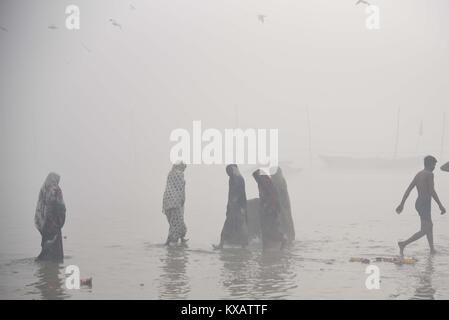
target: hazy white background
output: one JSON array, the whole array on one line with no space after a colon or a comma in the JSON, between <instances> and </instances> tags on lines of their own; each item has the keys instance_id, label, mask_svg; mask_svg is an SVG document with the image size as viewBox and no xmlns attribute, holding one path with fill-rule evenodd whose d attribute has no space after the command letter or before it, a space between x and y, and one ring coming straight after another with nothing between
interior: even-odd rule
<instances>
[{"instance_id":1,"label":"hazy white background","mask_svg":"<svg viewBox=\"0 0 449 320\"><path fill-rule=\"evenodd\" d=\"M0 178L0 252L19 257L36 255L39 250L40 238L32 223L39 187L49 171L58 171L68 210L65 233L79 245L89 246L124 236L141 241L163 242L168 224L161 212L161 201L169 168L170 132L176 128L191 128L192 120L201 120L204 127L231 128L237 124L243 128L279 128L281 160L291 160L301 167L310 170L306 107L310 112L313 156L312 171L322 168L317 156L322 153L347 154L392 155L394 148L397 108L401 107L399 153L403 155L432 153L440 158L442 131L442 114L449 111L449 41L448 2L444 0L420 1L371 1L380 7L380 30L370 31L365 28L364 5L355 6L355 0L274 1L252 0L209 1L205 0L97 1L34 1L0 0L0 25L9 31L0 31ZM187 169L187 219L191 238L217 239L222 224L210 221L222 221L226 202L227 180L223 166L192 166ZM81 28L78 32L65 29L65 6L77 4L81 11ZM307 198L307 189L320 189L319 181L310 176L301 191ZM248 198L256 196L256 184L247 176ZM397 193L398 201L408 181L408 175L393 192ZM328 200L342 198L338 189L325 194ZM335 216L336 212L322 211L319 216ZM257 18L258 13L267 16L264 25ZM121 30L108 21L112 18L122 25ZM423 137L418 134L421 121L425 124ZM360 187L372 192L369 185L359 181ZM308 203L320 202L313 197ZM52 23L59 29L48 29Z\"/></svg>"}]
</instances>

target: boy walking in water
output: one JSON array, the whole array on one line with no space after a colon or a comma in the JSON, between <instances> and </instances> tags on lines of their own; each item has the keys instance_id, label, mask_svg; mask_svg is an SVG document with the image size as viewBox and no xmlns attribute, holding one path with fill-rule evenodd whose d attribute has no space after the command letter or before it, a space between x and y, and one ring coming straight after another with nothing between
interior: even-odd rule
<instances>
[{"instance_id":1,"label":"boy walking in water","mask_svg":"<svg viewBox=\"0 0 449 320\"><path fill-rule=\"evenodd\" d=\"M441 169L443 171L449 172L449 162L448 162L442 166Z\"/></svg>"},{"instance_id":2,"label":"boy walking in water","mask_svg":"<svg viewBox=\"0 0 449 320\"><path fill-rule=\"evenodd\" d=\"M411 191L416 187L418 192L418 196L415 203L415 207L420 217L421 223L421 229L405 241L397 242L400 250L400 255L403 256L405 247L409 244L419 239L425 235L426 236L430 247L431 253L435 253L433 241L433 224L431 218L431 202L432 198L436 201L442 214L446 214L446 210L440 201L438 196L434 188L434 176L433 172L435 168L437 161L433 156L427 156L424 160L424 168L422 171L418 172L405 192L405 193L399 206L397 207L396 211L399 215L403 210L404 205Z\"/></svg>"}]
</instances>

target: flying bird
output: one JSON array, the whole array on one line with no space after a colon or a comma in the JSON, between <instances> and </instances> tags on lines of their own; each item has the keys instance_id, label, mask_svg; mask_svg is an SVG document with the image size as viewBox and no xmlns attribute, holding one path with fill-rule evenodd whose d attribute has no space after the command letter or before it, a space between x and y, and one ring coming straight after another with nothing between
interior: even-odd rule
<instances>
[{"instance_id":1,"label":"flying bird","mask_svg":"<svg viewBox=\"0 0 449 320\"><path fill-rule=\"evenodd\" d=\"M52 24L48 26L48 29L55 30L59 28L53 24Z\"/></svg>"},{"instance_id":2,"label":"flying bird","mask_svg":"<svg viewBox=\"0 0 449 320\"><path fill-rule=\"evenodd\" d=\"M122 26L115 20L111 18L110 20L109 18L109 20L113 26L117 27L121 29L122 29Z\"/></svg>"},{"instance_id":3,"label":"flying bird","mask_svg":"<svg viewBox=\"0 0 449 320\"><path fill-rule=\"evenodd\" d=\"M8 29L2 26L0 26L0 30L5 31L3 32L8 32Z\"/></svg>"},{"instance_id":4,"label":"flying bird","mask_svg":"<svg viewBox=\"0 0 449 320\"><path fill-rule=\"evenodd\" d=\"M262 23L266 22L265 21L266 15L260 14L258 16L258 20Z\"/></svg>"},{"instance_id":5,"label":"flying bird","mask_svg":"<svg viewBox=\"0 0 449 320\"><path fill-rule=\"evenodd\" d=\"M369 3L365 0L359 0L355 3L357 4L355 5L364 4L369 6L371 4Z\"/></svg>"},{"instance_id":6,"label":"flying bird","mask_svg":"<svg viewBox=\"0 0 449 320\"><path fill-rule=\"evenodd\" d=\"M85 50L89 53L91 53L91 49L90 49L83 43L81 43L81 44Z\"/></svg>"}]
</instances>

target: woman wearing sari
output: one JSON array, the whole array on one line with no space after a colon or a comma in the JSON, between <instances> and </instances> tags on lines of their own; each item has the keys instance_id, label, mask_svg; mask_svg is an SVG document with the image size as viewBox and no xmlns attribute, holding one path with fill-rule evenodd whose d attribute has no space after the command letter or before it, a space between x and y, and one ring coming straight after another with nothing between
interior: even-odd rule
<instances>
[{"instance_id":1,"label":"woman wearing sari","mask_svg":"<svg viewBox=\"0 0 449 320\"><path fill-rule=\"evenodd\" d=\"M280 220L281 228L282 232L286 235L289 242L293 242L295 239L295 231L294 224L291 211L291 205L288 191L287 184L280 167L278 167L276 173L271 176L273 184L277 192L279 198L280 208Z\"/></svg>"},{"instance_id":2,"label":"woman wearing sari","mask_svg":"<svg viewBox=\"0 0 449 320\"><path fill-rule=\"evenodd\" d=\"M262 174L260 168L252 174L258 185L260 202L260 210L259 208L261 227L263 250L277 248L283 249L286 243L286 238L281 230L280 219L281 209L278 195L276 189L270 176L266 174Z\"/></svg>"},{"instance_id":3,"label":"woman wearing sari","mask_svg":"<svg viewBox=\"0 0 449 320\"><path fill-rule=\"evenodd\" d=\"M62 235L61 230L65 222L66 214L66 209L62 192L59 186L60 176L53 172L49 173L40 191L35 214L35 225L42 237L41 246L42 248L37 260L42 260L63 261L64 256L63 252Z\"/></svg>"},{"instance_id":4,"label":"woman wearing sari","mask_svg":"<svg viewBox=\"0 0 449 320\"><path fill-rule=\"evenodd\" d=\"M248 245L247 211L247 202L245 188L245 182L238 169L237 165L231 164L226 167L226 171L229 177L229 185L228 200L226 214L226 219L221 234L221 239L220 244L213 247L216 249L223 249L224 244L237 245L244 247Z\"/></svg>"},{"instance_id":5,"label":"woman wearing sari","mask_svg":"<svg viewBox=\"0 0 449 320\"><path fill-rule=\"evenodd\" d=\"M163 198L163 212L166 216L169 224L169 233L165 245L170 245L170 243L178 243L179 239L183 244L187 242L185 237L187 230L184 220L185 187L184 173L186 166L183 162L174 164L168 175L167 180L166 187Z\"/></svg>"}]
</instances>

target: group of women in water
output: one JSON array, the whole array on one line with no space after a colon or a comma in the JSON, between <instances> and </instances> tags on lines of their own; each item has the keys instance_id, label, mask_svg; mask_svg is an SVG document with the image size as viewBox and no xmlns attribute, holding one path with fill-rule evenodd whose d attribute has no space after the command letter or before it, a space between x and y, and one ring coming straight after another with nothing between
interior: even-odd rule
<instances>
[{"instance_id":1,"label":"group of women in water","mask_svg":"<svg viewBox=\"0 0 449 320\"><path fill-rule=\"evenodd\" d=\"M253 238L261 238L264 249L274 248L280 249L295 239L295 234L287 185L280 168L271 176L257 170L252 174L259 187L259 198L247 200L244 180L237 165L231 164L226 167L226 172L229 177L229 189L225 220L219 244L214 246L215 249L220 249L227 245L246 247ZM52 171L47 177L39 193L38 201L35 214L35 225L42 237L40 253L36 260L45 260L62 261L64 257L61 230L65 223L66 209L62 192L59 186L60 176ZM163 198L162 210L166 217L169 225L168 237L165 243L168 246L179 243L185 245L187 229L184 219L185 189L184 172L187 166L183 163L175 163L169 173Z\"/></svg>"},{"instance_id":2,"label":"group of women in water","mask_svg":"<svg viewBox=\"0 0 449 320\"><path fill-rule=\"evenodd\" d=\"M264 249L282 249L288 242L292 242L295 238L295 234L287 185L281 169L278 167L274 175L267 175L259 169L254 172L253 176L258 185L260 198L247 201L244 179L241 174L237 165L231 164L226 167L226 172L229 177L229 188L225 222L221 233L220 244L214 245L214 249L221 249L226 245L246 247L251 239L257 236L261 238ZM178 243L185 244L187 229L184 220L185 186L184 171L187 166L183 163L178 163L173 165L168 177L163 199L163 212L166 216L169 224L169 233L165 244L169 245ZM251 203L254 210L248 210L248 203Z\"/></svg>"},{"instance_id":3,"label":"group of women in water","mask_svg":"<svg viewBox=\"0 0 449 320\"><path fill-rule=\"evenodd\" d=\"M225 222L222 230L219 245L214 245L214 249L221 249L226 245L246 247L252 239L257 237L262 240L263 249L282 249L287 244L295 240L295 231L287 185L281 169L279 166L273 175L269 175L259 169L254 171L252 175L258 186L259 198L247 200L244 180L237 165L231 164L226 167L226 172L229 177L229 188ZM41 246L41 251L37 259L44 260L62 261L64 257L61 230L65 223L66 209L62 192L59 186L60 176L52 171L47 177L39 193L35 216L35 225L42 237ZM168 175L164 194L162 210L166 217L169 224L169 230L167 239L165 243L167 246L178 243L185 244L187 229L184 219L185 189L184 172L187 166L183 163L175 163ZM444 171L449 171L449 162L440 168Z\"/></svg>"}]
</instances>

